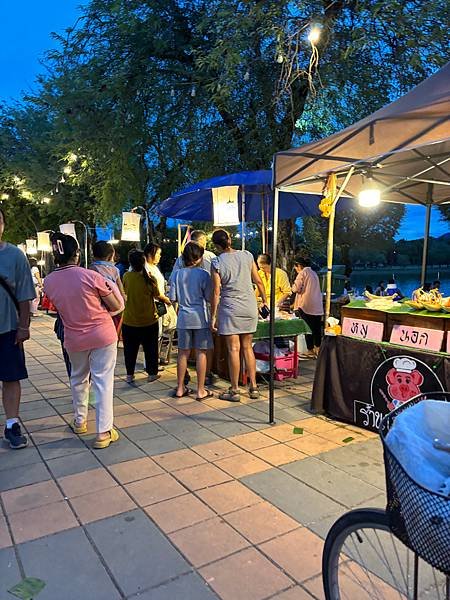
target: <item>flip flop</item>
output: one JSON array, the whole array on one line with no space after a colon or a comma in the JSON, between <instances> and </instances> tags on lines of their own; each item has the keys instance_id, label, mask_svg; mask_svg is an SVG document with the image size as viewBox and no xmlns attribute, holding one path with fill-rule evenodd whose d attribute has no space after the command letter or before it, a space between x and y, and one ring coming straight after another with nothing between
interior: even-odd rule
<instances>
[{"instance_id":1,"label":"flip flop","mask_svg":"<svg viewBox=\"0 0 450 600\"><path fill-rule=\"evenodd\" d=\"M172 397L177 398L182 398L187 396L193 392L194 391L186 386L184 391L182 395L178 395L177 396L176 391L173 393Z\"/></svg>"},{"instance_id":2,"label":"flip flop","mask_svg":"<svg viewBox=\"0 0 450 600\"><path fill-rule=\"evenodd\" d=\"M200 401L208 399L214 397L214 393L209 391L208 392L205 396L201 397L198 397L197 395L196 400L199 401Z\"/></svg>"}]
</instances>

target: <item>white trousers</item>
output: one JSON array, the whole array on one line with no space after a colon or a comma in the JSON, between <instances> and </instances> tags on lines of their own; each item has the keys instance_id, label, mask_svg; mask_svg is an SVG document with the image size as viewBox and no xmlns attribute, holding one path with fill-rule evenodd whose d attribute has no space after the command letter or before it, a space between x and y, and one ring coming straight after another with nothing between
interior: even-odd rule
<instances>
[{"instance_id":1,"label":"white trousers","mask_svg":"<svg viewBox=\"0 0 450 600\"><path fill-rule=\"evenodd\" d=\"M88 413L90 378L94 390L96 402L96 427L97 433L104 433L110 431L113 426L113 402L114 372L117 354L117 342L97 349L75 352L68 352L72 368L70 379L75 421L79 424L87 420Z\"/></svg>"}]
</instances>

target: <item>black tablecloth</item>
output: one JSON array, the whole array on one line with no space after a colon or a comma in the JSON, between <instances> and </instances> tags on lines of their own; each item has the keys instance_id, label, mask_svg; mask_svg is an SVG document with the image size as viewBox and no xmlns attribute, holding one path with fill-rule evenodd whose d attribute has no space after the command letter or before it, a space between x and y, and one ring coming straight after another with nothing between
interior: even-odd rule
<instances>
[{"instance_id":1,"label":"black tablecloth","mask_svg":"<svg viewBox=\"0 0 450 600\"><path fill-rule=\"evenodd\" d=\"M317 363L312 398L312 409L336 419L355 424L362 427L376 431L383 416L399 404L420 393L450 390L450 355L437 354L412 350L384 343L367 342L339 336L324 338Z\"/></svg>"}]
</instances>

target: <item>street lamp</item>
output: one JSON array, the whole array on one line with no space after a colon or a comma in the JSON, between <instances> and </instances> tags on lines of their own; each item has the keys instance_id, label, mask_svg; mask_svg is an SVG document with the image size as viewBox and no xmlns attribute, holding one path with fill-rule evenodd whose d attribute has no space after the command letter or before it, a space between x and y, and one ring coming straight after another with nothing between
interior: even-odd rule
<instances>
[{"instance_id":1,"label":"street lamp","mask_svg":"<svg viewBox=\"0 0 450 600\"><path fill-rule=\"evenodd\" d=\"M144 214L145 223L146 225L146 243L148 244L150 240L150 226L148 212L147 208L139 205L131 209L131 212L137 212L138 210L142 210Z\"/></svg>"}]
</instances>

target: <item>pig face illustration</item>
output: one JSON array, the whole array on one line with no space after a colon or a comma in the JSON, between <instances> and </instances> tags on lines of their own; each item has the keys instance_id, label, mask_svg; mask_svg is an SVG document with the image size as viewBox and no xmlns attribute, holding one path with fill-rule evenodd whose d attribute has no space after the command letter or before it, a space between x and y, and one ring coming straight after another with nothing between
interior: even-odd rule
<instances>
[{"instance_id":1,"label":"pig face illustration","mask_svg":"<svg viewBox=\"0 0 450 600\"><path fill-rule=\"evenodd\" d=\"M420 387L424 381L423 375L416 369L409 371L403 371L395 368L391 368L386 375L386 380L388 384L388 393L393 402L387 407L391 410L400 404L402 404L421 392Z\"/></svg>"}]
</instances>

